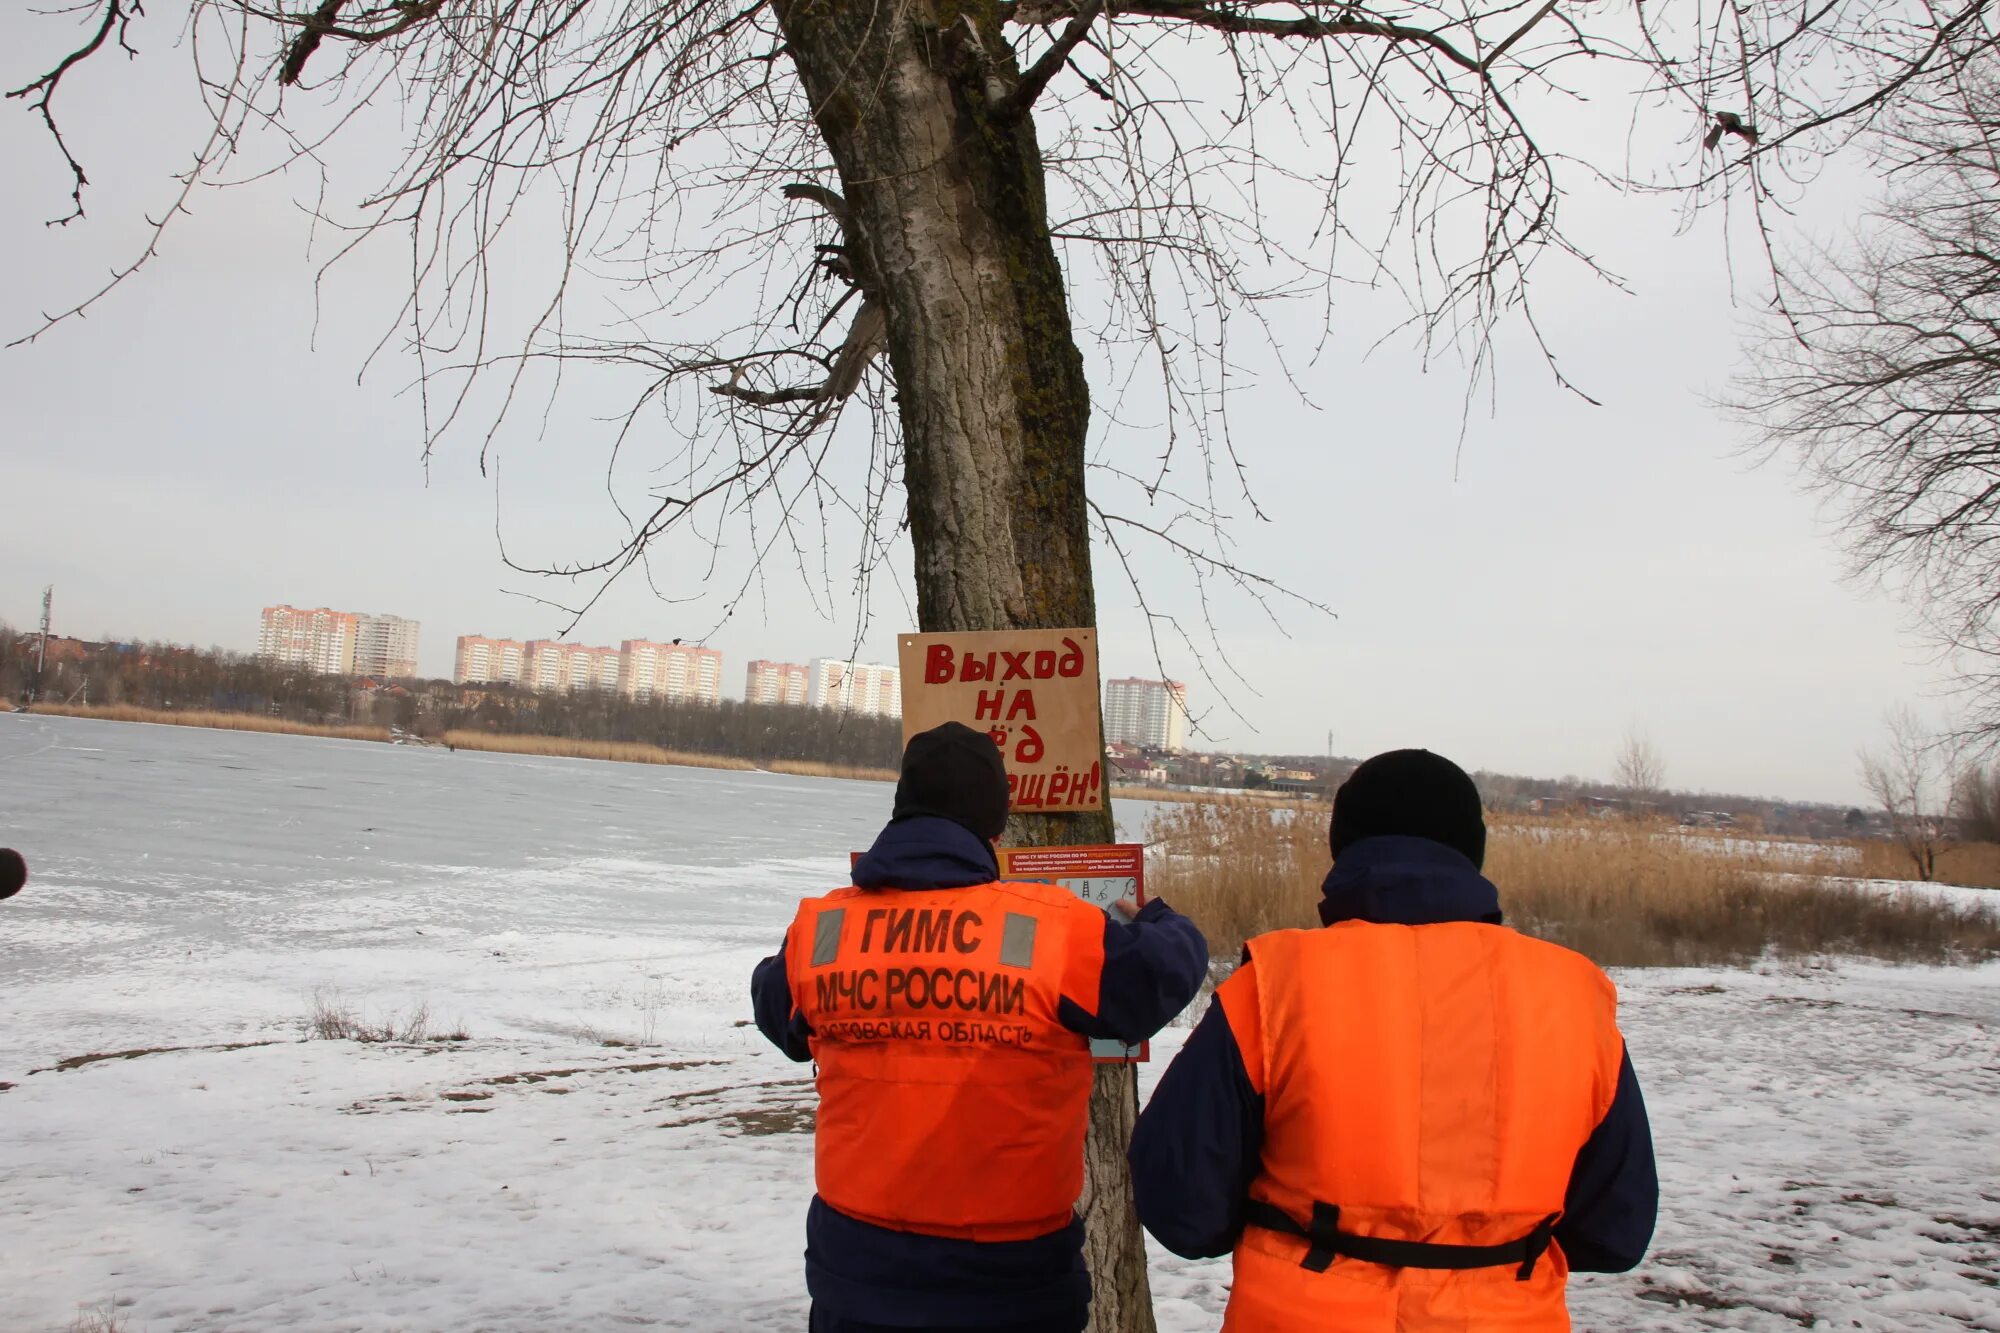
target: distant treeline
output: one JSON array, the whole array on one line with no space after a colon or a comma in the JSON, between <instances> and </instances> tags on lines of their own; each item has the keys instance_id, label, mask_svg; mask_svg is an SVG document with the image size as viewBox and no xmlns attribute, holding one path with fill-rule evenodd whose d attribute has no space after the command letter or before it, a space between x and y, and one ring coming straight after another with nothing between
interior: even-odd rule
<instances>
[{"instance_id":1,"label":"distant treeline","mask_svg":"<svg viewBox=\"0 0 2000 1333\"><path fill-rule=\"evenodd\" d=\"M716 703L635 700L604 692L539 694L504 686L455 687L439 682L423 688L434 705L417 719L420 733L437 724L444 729L547 736L573 740L647 743L673 751L730 756L763 764L779 760L819 763L848 768L896 769L901 751L901 720L811 707L723 700Z\"/></svg>"},{"instance_id":2,"label":"distant treeline","mask_svg":"<svg viewBox=\"0 0 2000 1333\"><path fill-rule=\"evenodd\" d=\"M366 723L397 727L423 737L461 730L593 741L645 743L676 751L733 757L760 763L794 761L848 768L896 768L901 748L900 720L788 705L634 700L607 693L540 694L502 685L459 686L443 681L402 681L367 689L349 678L320 675L226 650L155 644L86 643L53 639L40 695L51 701L166 709L253 713L311 724ZM36 636L0 627L0 697L23 701L36 686Z\"/></svg>"},{"instance_id":3,"label":"distant treeline","mask_svg":"<svg viewBox=\"0 0 2000 1333\"><path fill-rule=\"evenodd\" d=\"M233 712L256 712L312 723L350 722L350 682L268 662L253 656L167 644L98 643L52 638L40 688L41 697L53 701L168 709L200 709ZM37 636L0 626L0 697L22 701L36 688Z\"/></svg>"}]
</instances>

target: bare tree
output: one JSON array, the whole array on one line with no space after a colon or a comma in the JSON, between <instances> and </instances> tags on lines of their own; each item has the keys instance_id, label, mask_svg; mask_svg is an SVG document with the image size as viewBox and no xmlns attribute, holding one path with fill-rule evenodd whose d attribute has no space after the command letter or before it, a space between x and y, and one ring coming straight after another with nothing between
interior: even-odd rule
<instances>
[{"instance_id":1,"label":"bare tree","mask_svg":"<svg viewBox=\"0 0 2000 1333\"><path fill-rule=\"evenodd\" d=\"M1951 809L1966 840L2000 844L2000 764L1971 764L1964 769L1954 787Z\"/></svg>"},{"instance_id":2,"label":"bare tree","mask_svg":"<svg viewBox=\"0 0 2000 1333\"><path fill-rule=\"evenodd\" d=\"M1635 727L1628 731L1617 750L1614 766L1614 782L1629 791L1637 800L1656 800L1664 792L1666 767L1663 754L1646 733Z\"/></svg>"},{"instance_id":3,"label":"bare tree","mask_svg":"<svg viewBox=\"0 0 2000 1333\"><path fill-rule=\"evenodd\" d=\"M865 625L872 577L905 524L913 543L916 619L924 631L1094 625L1093 539L1127 577L1156 643L1230 671L1208 612L1213 591L1235 590L1269 611L1289 594L1234 559L1229 520L1262 517L1229 431L1228 393L1256 360L1271 378L1298 380L1263 322L1269 301L1316 301L1327 314L1348 281L1400 289L1422 354L1462 356L1475 387L1491 372L1495 326L1512 316L1540 339L1527 302L1529 273L1547 258L1595 266L1562 226L1563 169L1705 201L1742 199L1761 229L1819 162L1953 56L1946 37L1983 20L1985 0L1863 0L1711 10L1682 0L1623 9L1555 0L1425 0L1398 6L1312 0L548 0L191 0L186 43L215 122L133 262L27 338L92 309L148 260L200 187L273 170L301 172L344 251L386 235L406 244L412 284L384 346L417 357L426 442L470 429L485 465L511 411L604 374L621 382L630 404L603 441L605 457L644 450L661 479L594 556L509 563L585 583L569 609L580 615L612 579L635 569L675 596L701 591L730 540L756 553L751 572L715 594L725 619L773 565L826 595L851 574ZM1131 1070L1109 1066L1096 1085L1086 1198L1097 1329L1150 1330L1153 1319L1120 1149L1137 1105ZM88 175L59 130L65 81L80 63L133 44L140 0L84 0L80 44L12 94L43 120L69 174L65 224L84 216ZM399 110L408 154L351 210L319 151L373 102ZM1657 107L1639 170L1583 162L1602 95L1611 106ZM1102 842L1113 832L1108 813L1017 817L1008 836L1021 843ZM1135 578L1142 546L1181 563L1198 619L1184 621ZM1102 360L1099 454L1078 326ZM827 549L833 531L854 544L838 575Z\"/></svg>"},{"instance_id":4,"label":"bare tree","mask_svg":"<svg viewBox=\"0 0 2000 1333\"><path fill-rule=\"evenodd\" d=\"M1889 714L1887 747L1880 753L1865 751L1861 754L1862 781L1886 815L1893 836L1911 860L1920 880L1927 882L1935 878L1938 859L1953 843L1948 808L1953 792L1951 769L1944 748L1928 733L1912 712L1903 708Z\"/></svg>"},{"instance_id":5,"label":"bare tree","mask_svg":"<svg viewBox=\"0 0 2000 1333\"><path fill-rule=\"evenodd\" d=\"M1794 461L1842 520L1854 572L1889 579L1908 590L1924 627L1963 671L1971 708L1968 733L2000 742L2000 459L1995 403L2000 401L2000 57L1990 23L1955 35L1952 77L1925 81L1873 138L1877 164L1889 182L1887 197L1848 246L1787 269L1783 288L1788 319L1777 322L1737 389L1736 409L1759 425L1765 451Z\"/></svg>"}]
</instances>

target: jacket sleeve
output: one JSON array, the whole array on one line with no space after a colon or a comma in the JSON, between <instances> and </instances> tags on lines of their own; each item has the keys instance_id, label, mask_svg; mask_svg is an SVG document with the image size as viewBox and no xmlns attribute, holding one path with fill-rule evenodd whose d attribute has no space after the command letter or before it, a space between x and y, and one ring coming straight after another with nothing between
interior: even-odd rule
<instances>
[{"instance_id":1,"label":"jacket sleeve","mask_svg":"<svg viewBox=\"0 0 2000 1333\"><path fill-rule=\"evenodd\" d=\"M1553 1230L1572 1270L1624 1273L1639 1264L1651 1239L1657 1213L1658 1186L1652 1141L1646 1109L1628 1052L1622 1057L1616 1092L1609 1110L1578 1153L1566 1194L1564 1215Z\"/></svg>"},{"instance_id":2,"label":"jacket sleeve","mask_svg":"<svg viewBox=\"0 0 2000 1333\"><path fill-rule=\"evenodd\" d=\"M1136 1044L1150 1038L1189 1005L1207 973L1208 953L1206 941L1191 920L1173 911L1162 899L1151 899L1128 924L1103 913L1101 956L1094 987L1078 987L1079 994L1065 993L1059 1005L1059 1022L1084 1036Z\"/></svg>"},{"instance_id":3,"label":"jacket sleeve","mask_svg":"<svg viewBox=\"0 0 2000 1333\"><path fill-rule=\"evenodd\" d=\"M1228 1254L1240 1237L1249 1187L1260 1169L1265 1100L1254 1081L1222 1002L1218 998L1164 1074L1137 1123L1129 1150L1138 1215L1144 1227L1167 1249L1188 1259Z\"/></svg>"},{"instance_id":4,"label":"jacket sleeve","mask_svg":"<svg viewBox=\"0 0 2000 1333\"><path fill-rule=\"evenodd\" d=\"M751 989L755 1021L760 1031L792 1060L802 1062L811 1059L809 1041L811 1030L804 1017L795 1006L789 984L785 947L782 943L777 953L760 961L754 968Z\"/></svg>"}]
</instances>

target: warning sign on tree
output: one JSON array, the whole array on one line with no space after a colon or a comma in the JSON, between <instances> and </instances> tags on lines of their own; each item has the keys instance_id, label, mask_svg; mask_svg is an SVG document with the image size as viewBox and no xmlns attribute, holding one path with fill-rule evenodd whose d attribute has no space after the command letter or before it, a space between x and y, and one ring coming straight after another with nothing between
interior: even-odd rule
<instances>
[{"instance_id":1,"label":"warning sign on tree","mask_svg":"<svg viewBox=\"0 0 2000 1333\"><path fill-rule=\"evenodd\" d=\"M1023 812L1085 811L1104 808L1102 750L1094 631L1085 628L902 635L899 642L904 740L947 721L957 721L990 734L1003 752L1010 786L1010 809Z\"/></svg>"}]
</instances>

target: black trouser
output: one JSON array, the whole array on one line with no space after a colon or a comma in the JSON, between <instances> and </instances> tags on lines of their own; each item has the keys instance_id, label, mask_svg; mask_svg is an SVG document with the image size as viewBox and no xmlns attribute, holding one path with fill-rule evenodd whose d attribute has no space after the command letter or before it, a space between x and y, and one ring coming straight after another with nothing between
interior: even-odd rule
<instances>
[{"instance_id":1,"label":"black trouser","mask_svg":"<svg viewBox=\"0 0 2000 1333\"><path fill-rule=\"evenodd\" d=\"M1088 1306L1081 1306L1067 1317L1060 1316L1022 1323L970 1326L966 1325L910 1327L861 1322L839 1318L814 1302L810 1314L809 1333L1081 1333L1088 1327Z\"/></svg>"}]
</instances>

